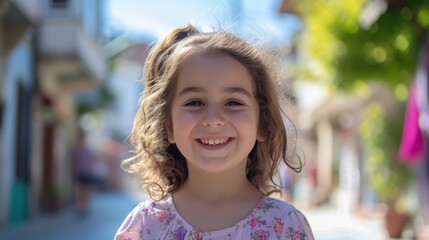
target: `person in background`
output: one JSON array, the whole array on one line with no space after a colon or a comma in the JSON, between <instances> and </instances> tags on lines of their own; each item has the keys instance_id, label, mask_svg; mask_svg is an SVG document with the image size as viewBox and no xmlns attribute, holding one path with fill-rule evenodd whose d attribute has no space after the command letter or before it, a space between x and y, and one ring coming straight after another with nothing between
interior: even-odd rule
<instances>
[{"instance_id":1,"label":"person in background","mask_svg":"<svg viewBox=\"0 0 429 240\"><path fill-rule=\"evenodd\" d=\"M99 191L105 191L107 188L106 184L106 180L108 175L109 170L107 164L104 159L100 158L96 158L94 163L93 164L93 174L94 188Z\"/></svg>"},{"instance_id":2,"label":"person in background","mask_svg":"<svg viewBox=\"0 0 429 240\"><path fill-rule=\"evenodd\" d=\"M72 152L73 169L75 184L75 199L76 209L80 217L84 217L88 214L89 210L90 199L92 194L94 181L93 172L94 163L95 159L95 155L94 151L90 148L86 140L86 134L82 131L79 131L76 144Z\"/></svg>"},{"instance_id":3,"label":"person in background","mask_svg":"<svg viewBox=\"0 0 429 240\"><path fill-rule=\"evenodd\" d=\"M288 136L283 121L275 70L266 53L233 34L221 31L206 33L200 32L192 26L174 29L151 50L145 65L146 88L135 120L131 138L135 155L123 163L126 169L141 176L145 189L153 199L138 204L128 215L114 236L115 240L167 239L314 239L310 225L302 212L290 204L268 196L279 187L273 182L280 160L298 173L302 167L301 159L295 164L286 158Z\"/></svg>"}]
</instances>

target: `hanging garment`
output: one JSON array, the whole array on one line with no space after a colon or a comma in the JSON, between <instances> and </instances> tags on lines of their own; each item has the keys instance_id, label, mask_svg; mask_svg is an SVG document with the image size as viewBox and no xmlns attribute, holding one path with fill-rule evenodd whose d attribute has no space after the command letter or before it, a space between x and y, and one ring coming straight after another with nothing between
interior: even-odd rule
<instances>
[{"instance_id":1,"label":"hanging garment","mask_svg":"<svg viewBox=\"0 0 429 240\"><path fill-rule=\"evenodd\" d=\"M421 160L424 152L424 144L422 132L419 125L419 109L417 105L417 94L416 81L413 81L410 90L409 98L407 103L404 124L402 137L399 152L399 156L402 161L409 164L414 164L420 160Z\"/></svg>"}]
</instances>

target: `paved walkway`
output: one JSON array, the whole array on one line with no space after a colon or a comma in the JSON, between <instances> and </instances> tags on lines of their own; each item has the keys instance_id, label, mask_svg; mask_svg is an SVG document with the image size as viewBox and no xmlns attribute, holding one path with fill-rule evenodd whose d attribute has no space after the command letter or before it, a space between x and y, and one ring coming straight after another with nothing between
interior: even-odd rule
<instances>
[{"instance_id":1,"label":"paved walkway","mask_svg":"<svg viewBox=\"0 0 429 240\"><path fill-rule=\"evenodd\" d=\"M381 218L366 219L332 209L328 208L323 208L319 209L303 210L311 226L317 240L369 240L385 240L389 239L387 236L383 226L384 222Z\"/></svg>"},{"instance_id":2,"label":"paved walkway","mask_svg":"<svg viewBox=\"0 0 429 240\"><path fill-rule=\"evenodd\" d=\"M131 209L136 205L136 201L124 193L119 192L115 193L100 193L94 196L91 202L91 211L87 217L83 219L78 218L74 211L70 208L62 211L58 214L46 216L37 219L37 221L33 221L20 225L0 228L0 239L24 240L26 239L43 240L99 240L112 239L117 229Z\"/></svg>"}]
</instances>

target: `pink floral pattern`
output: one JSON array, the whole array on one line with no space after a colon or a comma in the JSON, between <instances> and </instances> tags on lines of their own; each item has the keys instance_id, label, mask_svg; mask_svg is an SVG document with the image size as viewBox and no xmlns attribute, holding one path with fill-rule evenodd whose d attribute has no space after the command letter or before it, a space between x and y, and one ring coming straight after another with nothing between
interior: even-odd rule
<instances>
[{"instance_id":1,"label":"pink floral pattern","mask_svg":"<svg viewBox=\"0 0 429 240\"><path fill-rule=\"evenodd\" d=\"M115 236L114 240L160 240L164 239L183 240L217 240L240 239L265 240L274 239L280 240L284 239L291 240L312 240L314 237L310 226L304 215L290 204L266 196L261 199L253 210L243 219L234 225L228 228L211 232L201 232L196 229L185 221L179 214L175 208L171 195L167 199L157 202L150 200L140 204L131 211L118 230Z\"/></svg>"},{"instance_id":2,"label":"pink floral pattern","mask_svg":"<svg viewBox=\"0 0 429 240\"><path fill-rule=\"evenodd\" d=\"M277 240L278 239L281 239L281 235L283 231L283 228L284 224L281 218L275 217L274 218L275 223L274 227L274 231L276 235Z\"/></svg>"},{"instance_id":3,"label":"pink floral pattern","mask_svg":"<svg viewBox=\"0 0 429 240\"><path fill-rule=\"evenodd\" d=\"M270 233L270 232L262 230L257 230L254 234L254 236L251 232L251 239L254 240L252 239L259 240L265 240L269 239Z\"/></svg>"}]
</instances>

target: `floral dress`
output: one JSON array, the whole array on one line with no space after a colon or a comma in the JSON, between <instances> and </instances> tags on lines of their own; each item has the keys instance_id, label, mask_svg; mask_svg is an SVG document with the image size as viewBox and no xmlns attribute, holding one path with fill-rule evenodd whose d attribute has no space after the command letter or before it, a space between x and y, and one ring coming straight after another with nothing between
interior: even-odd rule
<instances>
[{"instance_id":1,"label":"floral dress","mask_svg":"<svg viewBox=\"0 0 429 240\"><path fill-rule=\"evenodd\" d=\"M174 205L171 195L164 200L160 201L155 201L149 200L138 205L131 211L116 233L114 240L162 240L166 239L179 240L210 240L251 239L259 240L278 239L307 240L314 239L313 233L307 220L301 212L291 205L279 200L265 196L260 200L255 208L243 219L234 225L225 229L209 232L200 232L184 220L179 214Z\"/></svg>"}]
</instances>

